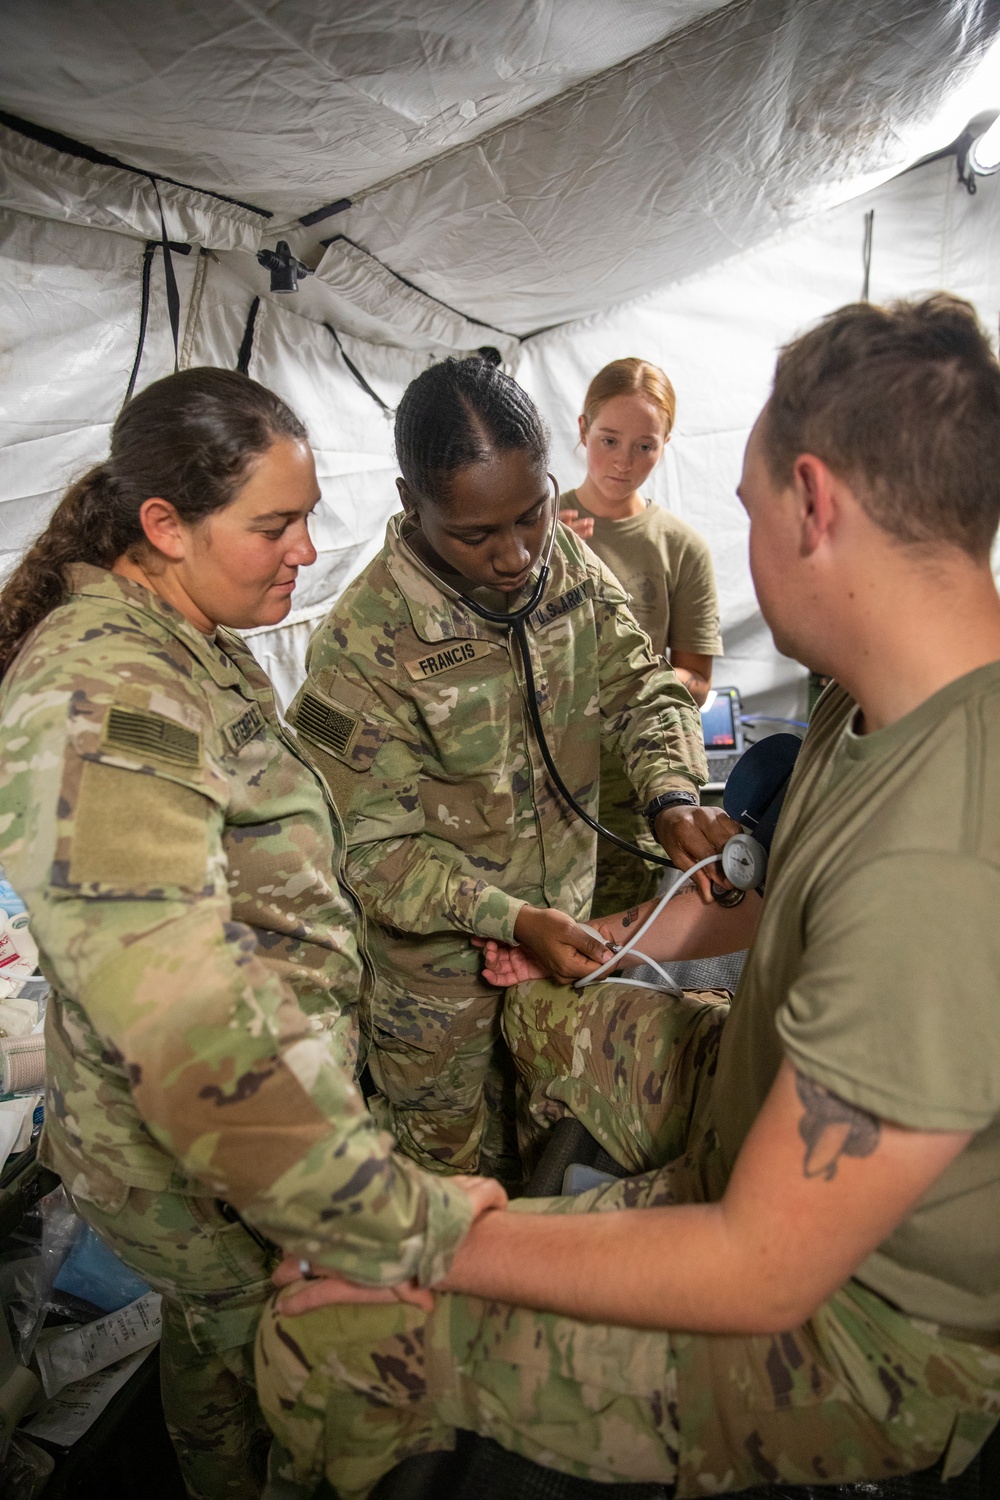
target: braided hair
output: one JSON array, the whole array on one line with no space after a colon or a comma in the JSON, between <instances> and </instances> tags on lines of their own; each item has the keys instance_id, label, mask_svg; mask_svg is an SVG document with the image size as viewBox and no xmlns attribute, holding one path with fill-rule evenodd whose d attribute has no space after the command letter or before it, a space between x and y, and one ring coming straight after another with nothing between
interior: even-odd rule
<instances>
[{"instance_id":1,"label":"braided hair","mask_svg":"<svg viewBox=\"0 0 1000 1500\"><path fill-rule=\"evenodd\" d=\"M48 524L0 590L0 677L5 673L27 635L66 597L65 569L77 562L108 569L124 555L139 560L148 547L139 515L145 500L158 495L170 501L181 520L191 526L232 502L255 462L277 439L306 439L305 425L276 394L240 373L216 368L191 368L151 383L124 407L113 426L110 455L75 482L60 501Z\"/></svg>"},{"instance_id":2,"label":"braided hair","mask_svg":"<svg viewBox=\"0 0 1000 1500\"><path fill-rule=\"evenodd\" d=\"M406 484L416 498L430 501L447 499L450 476L464 467L489 461L495 453L517 450L527 453L544 472L548 462L548 432L536 407L522 387L487 358L477 356L460 360L451 357L430 367L408 385L396 412L395 439L398 464Z\"/></svg>"}]
</instances>

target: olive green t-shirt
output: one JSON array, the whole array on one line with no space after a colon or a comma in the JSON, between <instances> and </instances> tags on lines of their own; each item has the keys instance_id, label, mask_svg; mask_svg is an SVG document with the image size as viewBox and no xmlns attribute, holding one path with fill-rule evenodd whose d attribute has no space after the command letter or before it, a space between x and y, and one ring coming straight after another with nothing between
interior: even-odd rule
<instances>
[{"instance_id":1,"label":"olive green t-shirt","mask_svg":"<svg viewBox=\"0 0 1000 1500\"><path fill-rule=\"evenodd\" d=\"M885 1120L923 1131L972 1131L973 1138L906 1219L857 1270L856 1278L913 1316L972 1330L1000 1330L1000 663L990 664L951 683L896 723L866 736L854 733L855 704L834 684L815 710L779 823L769 868L764 913L725 1031L711 1102L726 1168L731 1166L786 1054L801 1073Z\"/></svg>"},{"instance_id":2,"label":"olive green t-shirt","mask_svg":"<svg viewBox=\"0 0 1000 1500\"><path fill-rule=\"evenodd\" d=\"M576 509L581 517L594 519L594 531L587 543L629 593L632 613L649 636L656 652L665 656L670 648L713 657L723 652L718 599L711 556L707 542L694 528L661 506L650 503L636 515L617 520L593 515L581 502L573 489L560 496L560 508Z\"/></svg>"}]
</instances>

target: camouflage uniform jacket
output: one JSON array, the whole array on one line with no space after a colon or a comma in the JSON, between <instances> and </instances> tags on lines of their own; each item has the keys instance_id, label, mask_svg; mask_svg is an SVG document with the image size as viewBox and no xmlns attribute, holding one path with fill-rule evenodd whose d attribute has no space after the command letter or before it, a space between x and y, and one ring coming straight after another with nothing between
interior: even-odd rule
<instances>
[{"instance_id":1,"label":"camouflage uniform jacket","mask_svg":"<svg viewBox=\"0 0 1000 1500\"><path fill-rule=\"evenodd\" d=\"M349 878L374 922L404 934L473 933L512 942L515 918L525 901L557 907L580 919L590 910L596 837L551 786L528 720L518 648L506 628L485 623L409 549L394 516L382 552L348 589L312 638L307 658L308 678L290 712L300 735L311 741L345 822ZM567 528L559 526L546 595L529 622L528 632L541 712L551 752L570 791L596 817L601 742L618 750L643 803L670 789L696 790L706 776L700 717L693 701L633 619L624 592L605 567Z\"/></svg>"},{"instance_id":2,"label":"camouflage uniform jacket","mask_svg":"<svg viewBox=\"0 0 1000 1500\"><path fill-rule=\"evenodd\" d=\"M114 1212L133 1188L224 1197L271 1239L368 1282L439 1274L471 1218L466 1201L392 1153L392 1138L377 1130L354 1083L357 996L365 981L350 897L338 885L343 833L321 783L278 718L268 680L240 639L223 630L210 640L146 588L94 567L72 568L69 597L31 635L0 689L0 860L24 900L53 995L45 1022L49 1080L45 1154L72 1192Z\"/></svg>"}]
</instances>

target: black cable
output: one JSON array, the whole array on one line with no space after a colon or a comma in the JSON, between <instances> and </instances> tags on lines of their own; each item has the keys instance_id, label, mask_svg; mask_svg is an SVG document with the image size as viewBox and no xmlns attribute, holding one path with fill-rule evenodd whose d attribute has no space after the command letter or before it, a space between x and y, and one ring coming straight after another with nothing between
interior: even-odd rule
<instances>
[{"instance_id":1,"label":"black cable","mask_svg":"<svg viewBox=\"0 0 1000 1500\"><path fill-rule=\"evenodd\" d=\"M393 410L378 394L371 386L358 368L347 354L336 330L327 322L324 326L331 335L335 342L346 366L358 384L376 403L386 415L392 415Z\"/></svg>"},{"instance_id":2,"label":"black cable","mask_svg":"<svg viewBox=\"0 0 1000 1500\"><path fill-rule=\"evenodd\" d=\"M149 180L153 185L158 205L161 229L167 304L174 349L174 372L179 371L180 301L171 252L171 244L167 235L162 203L158 186L155 177L150 176Z\"/></svg>"},{"instance_id":3,"label":"black cable","mask_svg":"<svg viewBox=\"0 0 1000 1500\"><path fill-rule=\"evenodd\" d=\"M157 241L147 241L143 257L141 280L141 294L139 327L136 351L128 384L122 406L128 403L133 394L142 358L147 328L150 297L151 269L152 261L157 245Z\"/></svg>"},{"instance_id":4,"label":"black cable","mask_svg":"<svg viewBox=\"0 0 1000 1500\"><path fill-rule=\"evenodd\" d=\"M554 786L567 804L598 836L650 864L672 868L676 867L666 855L654 854L620 837L602 825L583 808L566 786L559 772L549 749L537 702L537 693L527 637L526 620L520 619L513 622L513 633L516 639L525 677L528 710L537 743L547 770Z\"/></svg>"},{"instance_id":5,"label":"black cable","mask_svg":"<svg viewBox=\"0 0 1000 1500\"><path fill-rule=\"evenodd\" d=\"M252 356L255 326L261 300L259 296L255 296L251 303L243 336L237 358L236 371L245 375L249 375L249 364Z\"/></svg>"},{"instance_id":6,"label":"black cable","mask_svg":"<svg viewBox=\"0 0 1000 1500\"><path fill-rule=\"evenodd\" d=\"M463 312L428 292L388 265L362 246L342 233L320 242L327 249L339 241L343 241L376 263L399 283L465 321L498 333L519 343L523 342L523 336L506 331L479 318Z\"/></svg>"}]
</instances>

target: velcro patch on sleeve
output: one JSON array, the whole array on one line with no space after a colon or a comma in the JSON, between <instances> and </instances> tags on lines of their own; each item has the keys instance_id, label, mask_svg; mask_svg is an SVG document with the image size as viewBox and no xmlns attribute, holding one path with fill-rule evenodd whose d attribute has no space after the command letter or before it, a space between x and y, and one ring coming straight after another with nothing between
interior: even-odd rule
<instances>
[{"instance_id":1,"label":"velcro patch on sleeve","mask_svg":"<svg viewBox=\"0 0 1000 1500\"><path fill-rule=\"evenodd\" d=\"M407 672L413 681L428 679L488 655L493 648L489 641L475 639L469 639L454 642L432 651L421 657L404 663Z\"/></svg>"},{"instance_id":2,"label":"velcro patch on sleeve","mask_svg":"<svg viewBox=\"0 0 1000 1500\"><path fill-rule=\"evenodd\" d=\"M200 894L208 882L207 829L214 806L195 791L159 776L144 775L100 762L85 763L73 820L68 876L69 884L117 894L145 895L174 888Z\"/></svg>"},{"instance_id":3,"label":"velcro patch on sleeve","mask_svg":"<svg viewBox=\"0 0 1000 1500\"><path fill-rule=\"evenodd\" d=\"M233 752L239 752L266 727L266 720L257 703L250 705L234 720L223 728L223 735Z\"/></svg>"},{"instance_id":4,"label":"velcro patch on sleeve","mask_svg":"<svg viewBox=\"0 0 1000 1500\"><path fill-rule=\"evenodd\" d=\"M361 727L360 717L327 702L308 689L302 695L297 706L296 727L307 738L341 756L346 756Z\"/></svg>"},{"instance_id":5,"label":"velcro patch on sleeve","mask_svg":"<svg viewBox=\"0 0 1000 1500\"><path fill-rule=\"evenodd\" d=\"M149 758L190 768L200 767L202 756L201 737L199 733L149 709L113 705L107 715L101 739L102 749L119 751L133 758L142 759Z\"/></svg>"},{"instance_id":6,"label":"velcro patch on sleeve","mask_svg":"<svg viewBox=\"0 0 1000 1500\"><path fill-rule=\"evenodd\" d=\"M530 617L530 624L534 630L538 630L582 605L586 600L594 597L595 591L593 580L588 578L552 600L546 600Z\"/></svg>"}]
</instances>

